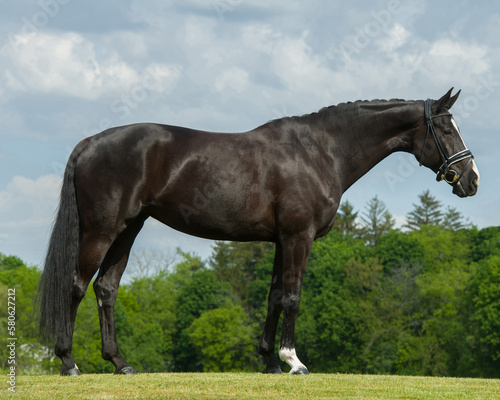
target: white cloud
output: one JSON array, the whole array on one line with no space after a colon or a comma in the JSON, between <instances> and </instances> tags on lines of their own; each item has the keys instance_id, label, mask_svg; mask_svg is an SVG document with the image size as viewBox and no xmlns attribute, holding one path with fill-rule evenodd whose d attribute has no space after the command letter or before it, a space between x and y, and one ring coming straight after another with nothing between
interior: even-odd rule
<instances>
[{"instance_id":1,"label":"white cloud","mask_svg":"<svg viewBox=\"0 0 500 400\"><path fill-rule=\"evenodd\" d=\"M309 43L310 36L307 30L303 31L301 35L285 35L283 31L277 30L268 25L256 24L248 26L242 30L242 39L246 47L255 53L254 58L259 60L259 69L264 70L269 69L269 72L273 73L276 80L281 82L289 93L306 93L318 98L320 103L328 102L339 85L335 71L331 67L326 53L315 53ZM262 60L267 60L269 65L263 65Z\"/></svg>"},{"instance_id":2,"label":"white cloud","mask_svg":"<svg viewBox=\"0 0 500 400\"><path fill-rule=\"evenodd\" d=\"M126 92L142 84L148 73L148 68L144 71L137 71L125 62L121 60L117 52L108 48L102 48L96 49L96 45L79 34L70 32L61 34L55 34L40 32L35 35L18 43L15 48L9 44L4 45L0 52L4 59L8 60L3 79L7 87L12 91L36 91L46 93L57 93L92 100L96 99L103 95ZM167 76L165 68L171 68L168 73L173 80L179 78L179 67L173 66L164 66L160 69L156 63L153 67L159 70L163 70L163 77Z\"/></svg>"},{"instance_id":3,"label":"white cloud","mask_svg":"<svg viewBox=\"0 0 500 400\"><path fill-rule=\"evenodd\" d=\"M249 79L248 72L241 68L235 67L223 70L220 75L216 78L215 83L215 87L218 92L222 92L228 88L229 88L237 92L242 92L248 87L249 83Z\"/></svg>"},{"instance_id":4,"label":"white cloud","mask_svg":"<svg viewBox=\"0 0 500 400\"><path fill-rule=\"evenodd\" d=\"M430 86L444 89L452 86L476 88L478 76L488 74L491 69L490 55L486 46L456 37L440 38L430 42L412 33L397 22L389 30L383 31L376 37L364 43L363 47L356 47L343 41L341 46L333 49L330 55L338 90L332 89L332 93L354 95L364 99L394 97L399 97L398 93L413 93L423 87ZM439 95L426 92L426 96ZM341 49L348 50L348 55Z\"/></svg>"},{"instance_id":5,"label":"white cloud","mask_svg":"<svg viewBox=\"0 0 500 400\"><path fill-rule=\"evenodd\" d=\"M475 80L475 76L487 73L490 69L488 58L488 51L486 47L478 44L472 43L457 39L453 40L448 38L438 40L431 44L428 53L423 57L421 69L427 77L436 83L441 84L444 82L460 82L461 85L470 85Z\"/></svg>"},{"instance_id":6,"label":"white cloud","mask_svg":"<svg viewBox=\"0 0 500 400\"><path fill-rule=\"evenodd\" d=\"M206 65L201 65L201 67L206 68L218 67L219 65L228 60L233 60L240 59L244 53L238 48L231 48L234 46L226 44L224 44L217 46L212 45L210 46L204 46L204 49L201 53L201 58L206 61ZM205 72L206 75L206 69Z\"/></svg>"},{"instance_id":7,"label":"white cloud","mask_svg":"<svg viewBox=\"0 0 500 400\"><path fill-rule=\"evenodd\" d=\"M62 180L56 175L43 175L34 180L21 176L14 176L4 189L0 191L0 252L8 255L12 254L22 256L26 262L37 264L42 261L58 202L61 184Z\"/></svg>"},{"instance_id":8,"label":"white cloud","mask_svg":"<svg viewBox=\"0 0 500 400\"><path fill-rule=\"evenodd\" d=\"M246 47L250 47L257 51L269 54L273 52L274 49L277 45L282 36L280 32L276 32L268 25L249 25L251 26L244 27L242 31L242 38Z\"/></svg>"},{"instance_id":9,"label":"white cloud","mask_svg":"<svg viewBox=\"0 0 500 400\"><path fill-rule=\"evenodd\" d=\"M330 86L333 78L332 72L326 64L323 56L315 54L307 43L307 32L304 32L301 37L295 38L286 37L280 40L273 53L275 72L292 91L305 92L321 94L324 88Z\"/></svg>"},{"instance_id":10,"label":"white cloud","mask_svg":"<svg viewBox=\"0 0 500 400\"><path fill-rule=\"evenodd\" d=\"M14 75L11 71L7 70L4 76L5 80L6 88L16 91L26 91L27 89Z\"/></svg>"},{"instance_id":11,"label":"white cloud","mask_svg":"<svg viewBox=\"0 0 500 400\"><path fill-rule=\"evenodd\" d=\"M42 176L34 180L21 176L14 176L7 186L5 190L0 191L0 230L8 230L12 228L44 226L49 224L56 208L61 186L61 181L60 177L54 174Z\"/></svg>"},{"instance_id":12,"label":"white cloud","mask_svg":"<svg viewBox=\"0 0 500 400\"><path fill-rule=\"evenodd\" d=\"M206 45L210 43L215 39L214 37L213 30L215 23L210 20L199 18L189 18L186 22L184 28L183 37L185 41L189 46Z\"/></svg>"},{"instance_id":13,"label":"white cloud","mask_svg":"<svg viewBox=\"0 0 500 400\"><path fill-rule=\"evenodd\" d=\"M242 30L242 37L246 46L269 60L269 69L284 85L290 93L303 93L315 99L321 106L369 96L382 97L389 89L393 91L388 97L395 97L394 88L406 87L411 81L420 63L417 47L409 32L401 25L396 23L386 30L380 30L378 37L369 39L364 48L356 48L351 57L346 58L336 42L333 48L322 51L314 50L312 44L314 39L307 30L299 36L286 35L267 25L251 25ZM385 56L380 57L380 49ZM339 43L345 44L347 39Z\"/></svg>"},{"instance_id":14,"label":"white cloud","mask_svg":"<svg viewBox=\"0 0 500 400\"><path fill-rule=\"evenodd\" d=\"M401 25L396 23L392 27L388 32L383 38L377 41L379 48L383 51L387 53L391 53L400 48L405 44L410 36L410 33Z\"/></svg>"},{"instance_id":15,"label":"white cloud","mask_svg":"<svg viewBox=\"0 0 500 400\"><path fill-rule=\"evenodd\" d=\"M467 4L405 1L398 12L381 22L380 18L389 2L366 2L346 8L314 2L256 0L251 2L226 0L216 1L191 0L177 4L159 1L148 2L148 7L136 0L121 4L113 14L95 14L95 20L85 22L76 13L82 8L69 6L33 34L18 37L12 46L9 28L16 32L23 12L1 27L7 40L0 44L0 130L3 179L0 191L0 250L26 257L31 242L34 252L46 243L41 237L49 229L60 187L41 178L32 180L13 176L20 165L32 177L58 159L61 165L82 134L88 135L110 126L143 121L155 121L211 130L237 131L251 128L272 118L315 111L323 106L349 100L399 97L419 99L441 95L452 86L464 89L453 111L462 116L464 133L473 125L489 128L488 133L479 129L473 139L465 139L484 166L495 142L499 118L496 113L499 83L498 66L500 58L496 45L499 22L487 6L478 6L474 13L467 13ZM453 7L455 17L440 20L436 15L448 7ZM157 235L156 228L147 224L154 231L143 242L145 247ZM233 6L219 15L213 4ZM53 188L37 199L42 186ZM345 49L350 50L350 60L346 60ZM27 138L30 146L18 144ZM370 180L359 184L364 189ZM399 216L407 212L395 210ZM68 30L68 21L75 21Z\"/></svg>"},{"instance_id":16,"label":"white cloud","mask_svg":"<svg viewBox=\"0 0 500 400\"><path fill-rule=\"evenodd\" d=\"M135 72L124 63L119 61L117 56L113 54L109 55L107 59L99 62L96 56L93 43L86 40L80 35L75 33L66 33L58 35L39 32L32 37L17 45L17 52L9 45L4 46L1 54L11 58L11 70L6 71L10 77L10 81L16 81L26 89L44 92L58 92L74 96L95 99L107 88L128 82L135 83L139 78ZM14 89L12 83L10 88Z\"/></svg>"}]
</instances>

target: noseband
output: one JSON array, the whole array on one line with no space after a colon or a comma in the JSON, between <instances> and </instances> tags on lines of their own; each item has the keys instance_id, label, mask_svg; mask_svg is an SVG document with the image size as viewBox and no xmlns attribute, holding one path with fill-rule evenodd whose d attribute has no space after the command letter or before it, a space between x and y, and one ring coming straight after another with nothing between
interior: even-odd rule
<instances>
[{"instance_id":1,"label":"noseband","mask_svg":"<svg viewBox=\"0 0 500 400\"><path fill-rule=\"evenodd\" d=\"M450 157L449 158L444 147L438 137L433 123L433 119L441 116L450 115L449 113L440 114L433 116L432 113L432 104L433 100L427 99L424 104L425 116L427 127L426 135L420 157L420 165L422 165L422 158L429 136L429 132L431 132L442 161L442 164L438 170L436 180L440 181L444 180L451 185L460 184L460 180L466 170L474 158L470 150L468 149L463 150ZM460 174L458 174L454 169L449 168L454 164L466 159L470 159Z\"/></svg>"}]
</instances>

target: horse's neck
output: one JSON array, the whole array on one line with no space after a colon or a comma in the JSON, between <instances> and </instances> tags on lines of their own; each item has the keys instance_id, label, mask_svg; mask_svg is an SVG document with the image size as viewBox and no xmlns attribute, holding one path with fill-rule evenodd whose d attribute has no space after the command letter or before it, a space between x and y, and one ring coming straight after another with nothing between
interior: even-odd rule
<instances>
[{"instance_id":1,"label":"horse's neck","mask_svg":"<svg viewBox=\"0 0 500 400\"><path fill-rule=\"evenodd\" d=\"M401 103L392 108L377 110L360 110L353 119L346 118L344 128L336 135L332 135L335 162L339 162L342 169L341 184L343 191L347 189L377 164L392 153L398 151L412 152L413 137L419 127L418 110L405 103ZM335 148L342 150L335 152Z\"/></svg>"}]
</instances>

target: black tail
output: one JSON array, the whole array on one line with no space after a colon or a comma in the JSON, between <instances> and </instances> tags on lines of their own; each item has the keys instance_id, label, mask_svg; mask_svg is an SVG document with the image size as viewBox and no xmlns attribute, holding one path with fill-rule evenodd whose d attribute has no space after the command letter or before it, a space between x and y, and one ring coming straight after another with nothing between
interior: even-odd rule
<instances>
[{"instance_id":1,"label":"black tail","mask_svg":"<svg viewBox=\"0 0 500 400\"><path fill-rule=\"evenodd\" d=\"M74 274L78 267L78 259L80 243L80 227L74 179L75 167L78 158L88 144L88 138L77 145L70 156L65 170L59 205L50 240L45 260L43 272L38 290L36 303L38 315L40 338L44 341L52 341L56 339L61 327L69 325L69 313L73 292Z\"/></svg>"}]
</instances>

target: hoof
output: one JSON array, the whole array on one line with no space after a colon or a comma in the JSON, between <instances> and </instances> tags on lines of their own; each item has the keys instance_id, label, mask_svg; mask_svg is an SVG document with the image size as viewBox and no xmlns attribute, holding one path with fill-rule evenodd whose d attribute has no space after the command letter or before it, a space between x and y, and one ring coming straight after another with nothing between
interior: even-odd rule
<instances>
[{"instance_id":1,"label":"hoof","mask_svg":"<svg viewBox=\"0 0 500 400\"><path fill-rule=\"evenodd\" d=\"M81 375L81 374L80 370L76 367L72 368L64 368L60 373L61 376L77 376Z\"/></svg>"},{"instance_id":2,"label":"hoof","mask_svg":"<svg viewBox=\"0 0 500 400\"><path fill-rule=\"evenodd\" d=\"M264 374L282 374L282 370L278 367L274 367L276 368L266 368L261 372Z\"/></svg>"},{"instance_id":3,"label":"hoof","mask_svg":"<svg viewBox=\"0 0 500 400\"><path fill-rule=\"evenodd\" d=\"M115 371L115 374L132 375L137 374L137 372L130 366L126 366L124 367L123 367L119 370Z\"/></svg>"},{"instance_id":4,"label":"hoof","mask_svg":"<svg viewBox=\"0 0 500 400\"><path fill-rule=\"evenodd\" d=\"M291 374L306 375L310 374L305 366L301 366L293 369L288 373Z\"/></svg>"}]
</instances>

